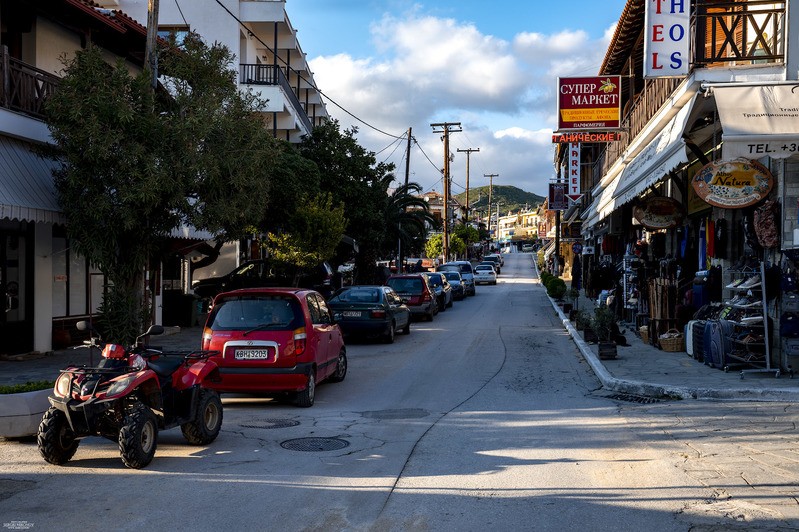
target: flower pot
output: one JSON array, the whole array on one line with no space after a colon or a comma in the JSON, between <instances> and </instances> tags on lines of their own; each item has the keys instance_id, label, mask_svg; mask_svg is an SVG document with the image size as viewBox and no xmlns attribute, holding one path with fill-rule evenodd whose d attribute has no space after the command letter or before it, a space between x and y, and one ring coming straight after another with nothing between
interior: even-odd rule
<instances>
[{"instance_id":1,"label":"flower pot","mask_svg":"<svg viewBox=\"0 0 799 532\"><path fill-rule=\"evenodd\" d=\"M611 341L599 341L597 345L598 345L598 355L601 360L609 360L616 359L617 355L617 347L615 342Z\"/></svg>"},{"instance_id":2,"label":"flower pot","mask_svg":"<svg viewBox=\"0 0 799 532\"><path fill-rule=\"evenodd\" d=\"M44 413L49 407L48 395L52 392L52 388L42 390L13 394L0 394L0 437L16 438L34 435L38 433L38 427Z\"/></svg>"}]
</instances>

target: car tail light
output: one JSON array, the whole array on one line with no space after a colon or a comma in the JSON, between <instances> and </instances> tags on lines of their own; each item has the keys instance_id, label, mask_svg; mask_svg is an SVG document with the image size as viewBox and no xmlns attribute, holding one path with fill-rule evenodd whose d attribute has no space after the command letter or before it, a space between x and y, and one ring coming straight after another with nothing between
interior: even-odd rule
<instances>
[{"instance_id":1,"label":"car tail light","mask_svg":"<svg viewBox=\"0 0 799 532\"><path fill-rule=\"evenodd\" d=\"M202 342L202 349L205 350L209 349L210 344L212 337L212 329L208 328L203 329Z\"/></svg>"},{"instance_id":2,"label":"car tail light","mask_svg":"<svg viewBox=\"0 0 799 532\"><path fill-rule=\"evenodd\" d=\"M385 310L372 310L371 313L371 317L380 319L386 317L386 313Z\"/></svg>"},{"instance_id":3,"label":"car tail light","mask_svg":"<svg viewBox=\"0 0 799 532\"><path fill-rule=\"evenodd\" d=\"M432 295L428 292L424 292L422 295L422 300L423 302L427 302L432 300Z\"/></svg>"},{"instance_id":4,"label":"car tail light","mask_svg":"<svg viewBox=\"0 0 799 532\"><path fill-rule=\"evenodd\" d=\"M295 355L299 356L304 353L306 346L306 341L307 337L305 327L300 327L302 328L295 329L293 337L294 341L294 347Z\"/></svg>"}]
</instances>

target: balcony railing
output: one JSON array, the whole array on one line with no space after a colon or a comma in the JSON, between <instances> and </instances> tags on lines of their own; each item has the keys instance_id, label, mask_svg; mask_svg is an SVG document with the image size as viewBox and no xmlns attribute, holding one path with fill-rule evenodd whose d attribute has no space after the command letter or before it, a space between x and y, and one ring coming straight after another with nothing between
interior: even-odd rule
<instances>
[{"instance_id":1,"label":"balcony railing","mask_svg":"<svg viewBox=\"0 0 799 532\"><path fill-rule=\"evenodd\" d=\"M38 119L44 119L44 105L48 97L53 94L59 83L59 78L56 76L27 64L9 55L7 47L3 46L0 61L2 84L0 88L0 106L29 115Z\"/></svg>"},{"instance_id":2,"label":"balcony railing","mask_svg":"<svg viewBox=\"0 0 799 532\"><path fill-rule=\"evenodd\" d=\"M784 61L784 38L786 15L786 1L763 0L731 1L698 2L696 7L695 26L696 36L695 65L699 67L712 65L716 63L741 65Z\"/></svg>"},{"instance_id":3,"label":"balcony railing","mask_svg":"<svg viewBox=\"0 0 799 532\"><path fill-rule=\"evenodd\" d=\"M290 84L282 68L276 65L252 64L240 64L240 83L254 85L269 85L282 87L292 106L295 110L299 119L307 129L309 133L313 128L309 117Z\"/></svg>"},{"instance_id":4,"label":"balcony railing","mask_svg":"<svg viewBox=\"0 0 799 532\"><path fill-rule=\"evenodd\" d=\"M694 37L693 68L708 68L765 64L779 64L784 62L786 23L786 2L770 0L726 1L698 0L692 23L692 33ZM622 119L620 140L607 145L594 164L592 171L592 187L604 176L683 80L678 78L658 78L645 81L644 89L636 95L633 103Z\"/></svg>"}]
</instances>

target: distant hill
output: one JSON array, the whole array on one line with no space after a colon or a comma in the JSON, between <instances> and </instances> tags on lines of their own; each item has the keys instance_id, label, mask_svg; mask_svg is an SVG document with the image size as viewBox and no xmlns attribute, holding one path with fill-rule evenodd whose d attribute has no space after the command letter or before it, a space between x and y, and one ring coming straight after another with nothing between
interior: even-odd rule
<instances>
[{"instance_id":1,"label":"distant hill","mask_svg":"<svg viewBox=\"0 0 799 532\"><path fill-rule=\"evenodd\" d=\"M532 209L543 203L544 198L535 194L527 192L513 186L494 185L492 197L492 211L496 210L497 203L501 204L500 210L504 215L509 211L517 212L526 208ZM469 198L470 208L478 210L486 210L488 206L489 192L489 186L480 186L482 187L470 188ZM458 202L465 205L466 197L466 192L454 196Z\"/></svg>"}]
</instances>

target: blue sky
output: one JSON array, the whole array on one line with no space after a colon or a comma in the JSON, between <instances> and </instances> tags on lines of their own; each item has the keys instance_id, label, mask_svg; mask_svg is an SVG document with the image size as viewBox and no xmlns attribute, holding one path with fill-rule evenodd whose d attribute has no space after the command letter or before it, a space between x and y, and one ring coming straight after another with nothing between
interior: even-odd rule
<instances>
[{"instance_id":1,"label":"blue sky","mask_svg":"<svg viewBox=\"0 0 799 532\"><path fill-rule=\"evenodd\" d=\"M411 152L411 178L428 190L443 190L439 170L443 165L443 145L429 124L437 122L461 122L463 132L451 134L453 194L464 191L466 157L456 149L480 148L480 152L471 154L470 187L488 184L483 174L500 174L494 185L512 185L543 196L553 175L553 150L550 137L557 116L554 95L557 76L596 75L626 0L563 0L559 2L524 0L410 2L401 0L287 0L286 8L321 90L352 114L384 132L400 136L410 127L419 146ZM359 143L378 154L377 159L396 163L398 177L404 176L404 145L356 120L330 102L327 111L345 127L357 126Z\"/></svg>"}]
</instances>

